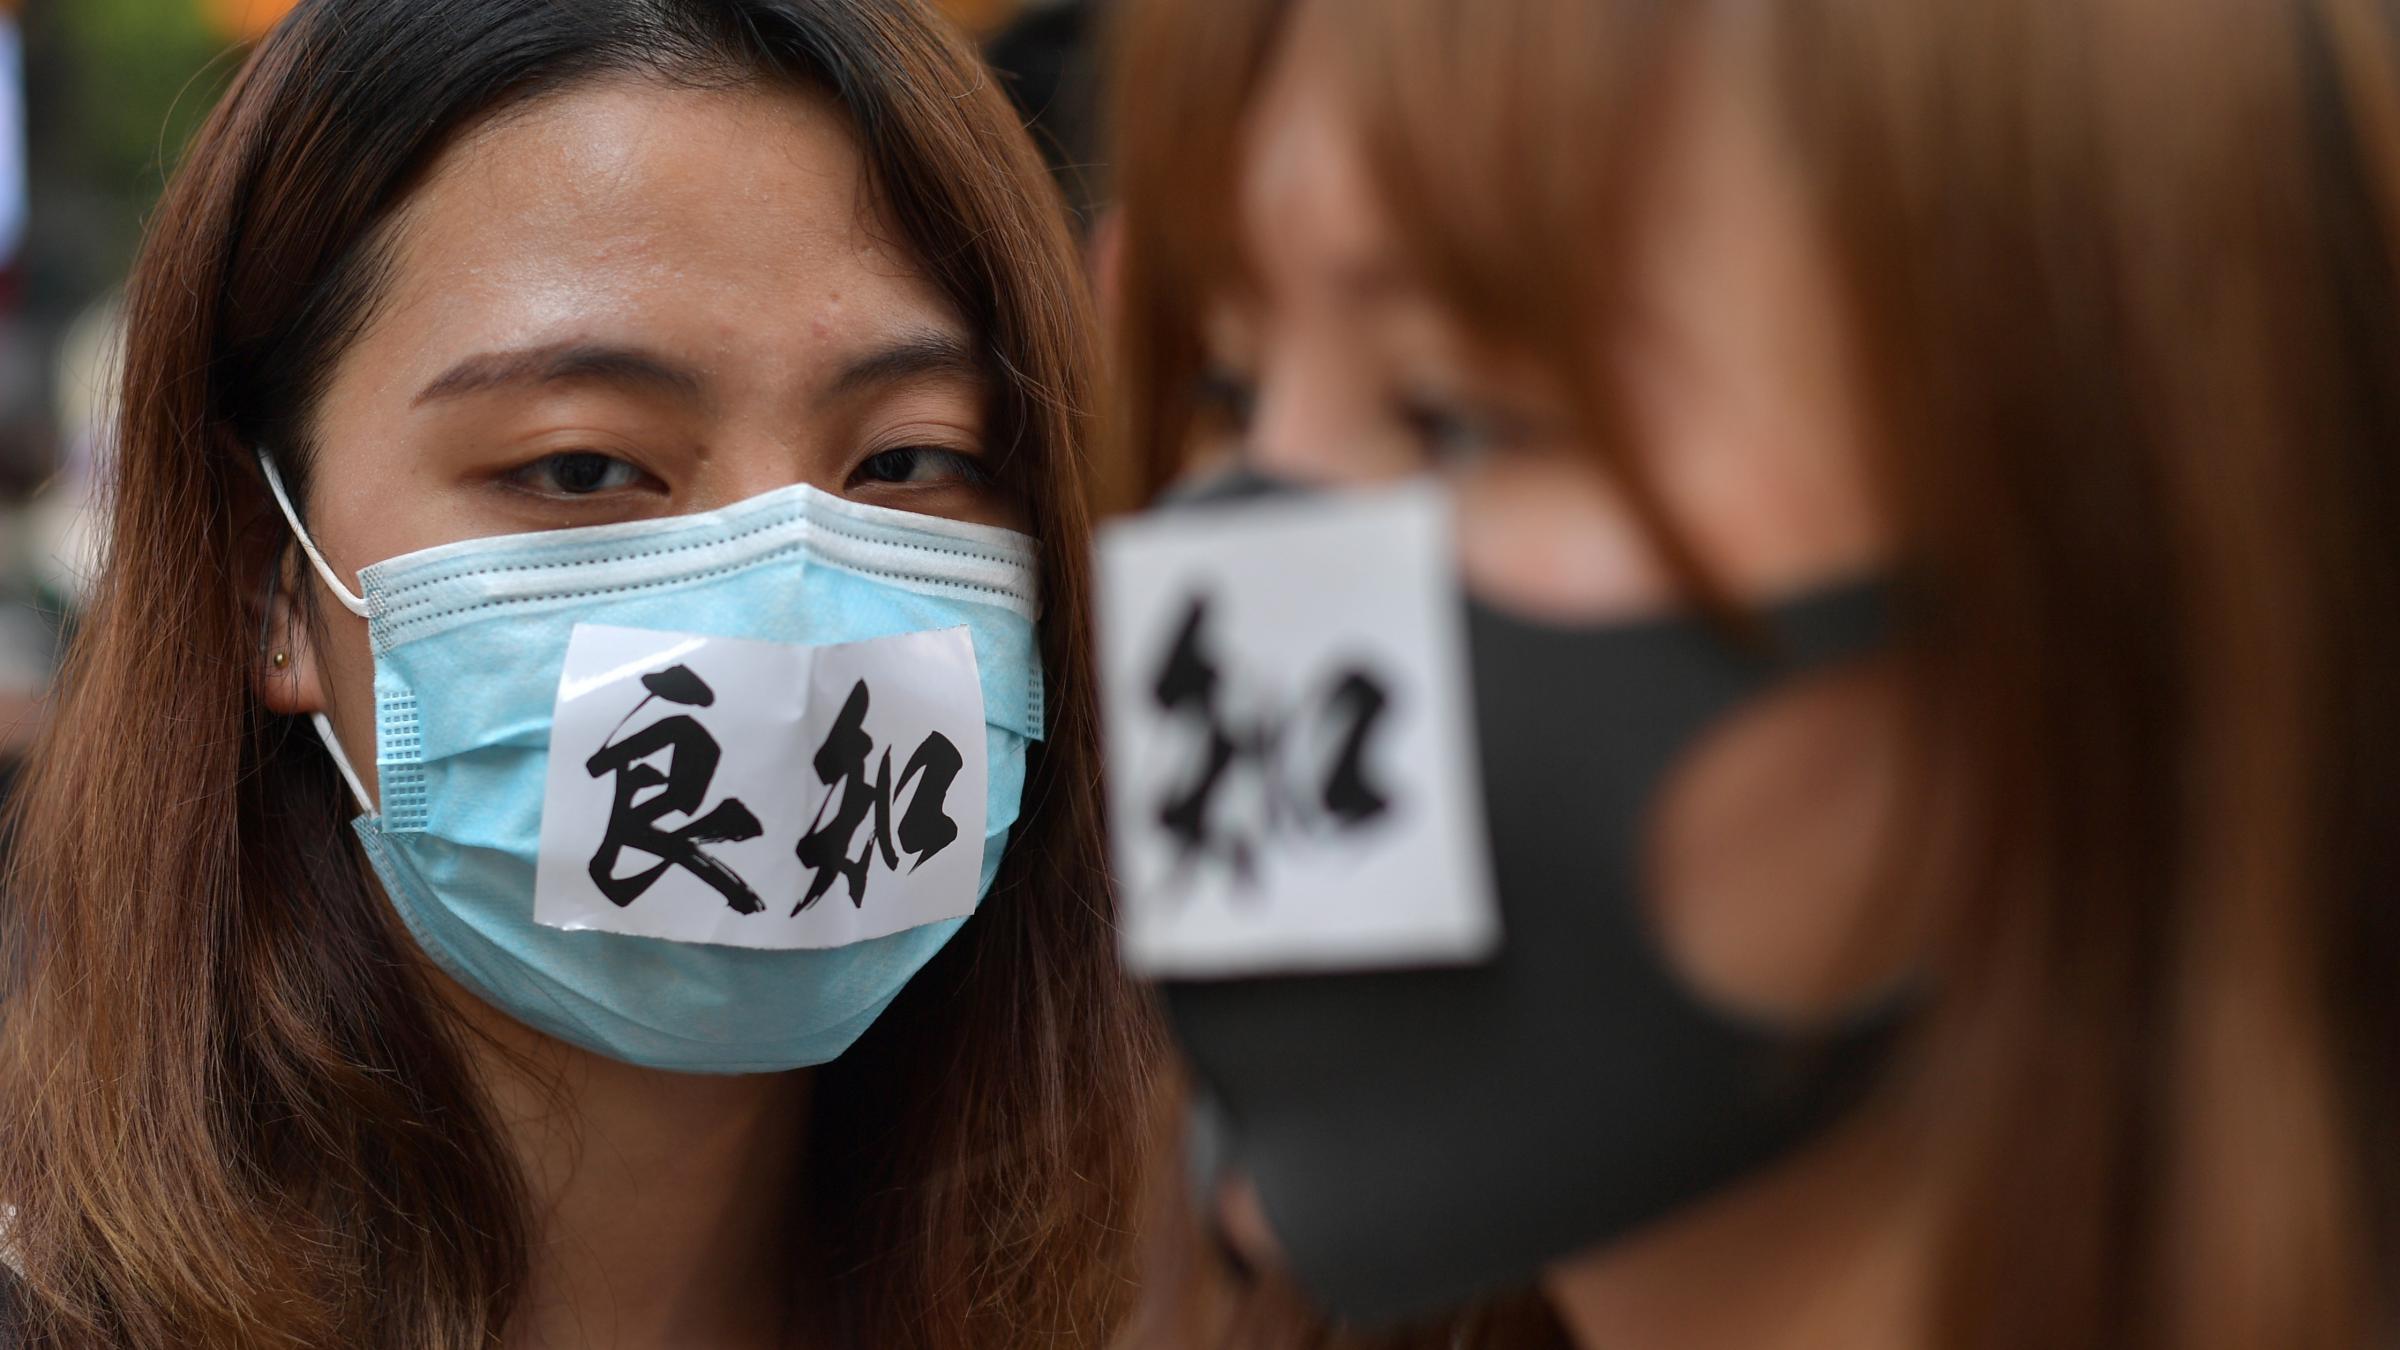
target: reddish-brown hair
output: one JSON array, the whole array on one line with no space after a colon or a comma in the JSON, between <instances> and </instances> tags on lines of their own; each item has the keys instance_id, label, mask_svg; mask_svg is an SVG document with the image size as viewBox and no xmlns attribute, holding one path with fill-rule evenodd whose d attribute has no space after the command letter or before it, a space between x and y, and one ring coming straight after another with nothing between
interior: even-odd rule
<instances>
[{"instance_id":1,"label":"reddish-brown hair","mask_svg":"<svg viewBox=\"0 0 2400 1350\"><path fill-rule=\"evenodd\" d=\"M817 1072L805 1220L835 1332L848 1344L969 1350L1102 1344L1126 1299L1125 1247L1148 1085L1149 1026L1115 969L1095 796L1096 735L1085 636L1083 444L1091 392L1090 319L1060 201L1004 98L971 52L914 0L306 0L252 55L192 146L158 210L131 282L111 548L59 688L54 722L23 786L0 937L0 1201L28 1345L94 1347L465 1347L495 1344L523 1284L529 1218L520 1179L462 1056L461 1031L439 1013L345 826L350 804L324 753L253 697L265 584L282 544L249 447L271 442L305 478L311 411L329 368L378 302L382 227L433 155L477 118L593 77L803 82L844 106L893 225L992 353L1000 462L1044 544L1042 640L1053 712L1008 860L979 914L851 1052Z\"/></svg>"},{"instance_id":2,"label":"reddish-brown hair","mask_svg":"<svg viewBox=\"0 0 2400 1350\"><path fill-rule=\"evenodd\" d=\"M1769 89L1850 304L1875 425L1870 466L1926 605L1910 705L1941 881L1918 898L1933 919L1933 997L1909 1076L1933 1103L1928 1147L1956 1192L1931 1343L1959 1347L2337 1350L2391 1327L2400 915L2400 378L2400 31L2369 0L1783 0L1759 5L1585 0L1314 0L1356 96L1391 215L1425 277L1476 330L1546 363L1581 408L1609 469L1639 489L1602 359L1638 162L1674 44L1701 19L1761 38ZM1122 205L1120 501L1172 476L1192 437L1201 306L1236 274L1237 128L1296 7L1290 0L1144 0L1127 19L1117 167Z\"/></svg>"}]
</instances>

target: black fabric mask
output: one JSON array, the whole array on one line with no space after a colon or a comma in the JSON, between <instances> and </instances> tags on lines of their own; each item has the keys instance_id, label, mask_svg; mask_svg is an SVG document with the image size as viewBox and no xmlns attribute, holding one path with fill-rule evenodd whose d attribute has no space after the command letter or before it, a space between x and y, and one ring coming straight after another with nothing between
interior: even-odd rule
<instances>
[{"instance_id":1,"label":"black fabric mask","mask_svg":"<svg viewBox=\"0 0 2400 1350\"><path fill-rule=\"evenodd\" d=\"M1642 905L1645 828L1666 776L1722 717L1796 678L1881 648L1889 630L1887 587L1859 582L1801 596L1760 611L1767 656L1746 656L1706 619L1684 615L1587 628L1546 627L1466 599L1476 729L1494 878L1505 936L1498 957L1478 967L1166 982L1169 1017L1205 1089L1195 1153L1251 1179L1295 1276L1327 1312L1368 1325L1414 1319L1532 1279L1557 1259L1607 1243L1761 1169L1824 1130L1873 1077L1906 1010L1891 996L1833 1026L1795 1031L1748 1022L1703 1003L1666 964ZM1177 497L1185 505L1294 490L1243 475Z\"/></svg>"}]
</instances>

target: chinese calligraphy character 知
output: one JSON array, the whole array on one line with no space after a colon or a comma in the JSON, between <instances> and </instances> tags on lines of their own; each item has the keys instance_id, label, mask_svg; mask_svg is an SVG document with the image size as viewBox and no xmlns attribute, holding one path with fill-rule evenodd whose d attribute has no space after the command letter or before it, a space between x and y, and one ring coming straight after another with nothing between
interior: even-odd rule
<instances>
[{"instance_id":1,"label":"chinese calligraphy character \u77e5","mask_svg":"<svg viewBox=\"0 0 2400 1350\"><path fill-rule=\"evenodd\" d=\"M1270 835L1355 831L1389 812L1392 797L1370 780L1369 767L1373 742L1386 725L1392 698L1382 682L1364 668L1345 668L1322 699L1298 700L1290 710L1268 706L1245 713L1236 709L1220 659L1210 643L1211 601L1199 595L1191 603L1150 685L1152 703L1169 719L1187 729L1197 742L1188 778L1163 790L1154 818L1176 846L1184 869L1211 859L1221 861L1245 886L1256 882L1257 855ZM1261 803L1260 818L1241 824L1227 801L1241 793ZM1326 739L1328 764L1317 770L1313 750Z\"/></svg>"},{"instance_id":2,"label":"chinese calligraphy character \u77e5","mask_svg":"<svg viewBox=\"0 0 2400 1350\"><path fill-rule=\"evenodd\" d=\"M947 793L965 763L955 744L938 732L927 734L894 782L889 748L884 749L871 781L867 769L876 747L864 727L871 697L867 681L857 681L830 732L813 757L812 767L829 792L796 849L799 860L815 874L811 886L791 911L796 915L817 903L839 879L845 881L853 907L863 907L870 865L879 851L887 868L897 871L901 853L914 857L911 872L956 840L959 828L944 811ZM892 818L896 794L910 790L915 788L895 828ZM852 854L852 840L872 818L866 841Z\"/></svg>"}]
</instances>

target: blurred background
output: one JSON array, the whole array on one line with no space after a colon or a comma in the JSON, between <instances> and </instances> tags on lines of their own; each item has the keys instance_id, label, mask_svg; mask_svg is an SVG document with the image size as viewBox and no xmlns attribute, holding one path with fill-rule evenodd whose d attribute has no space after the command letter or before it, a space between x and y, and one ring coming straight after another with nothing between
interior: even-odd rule
<instances>
[{"instance_id":1,"label":"blurred background","mask_svg":"<svg viewBox=\"0 0 2400 1350\"><path fill-rule=\"evenodd\" d=\"M120 289L147 215L182 147L237 69L249 44L267 32L299 0L0 0L0 797L35 729L59 651L97 560L101 529L95 505L105 474ZM937 0L980 42L1002 73L1078 211L1089 208L1093 77L1091 0Z\"/></svg>"}]
</instances>

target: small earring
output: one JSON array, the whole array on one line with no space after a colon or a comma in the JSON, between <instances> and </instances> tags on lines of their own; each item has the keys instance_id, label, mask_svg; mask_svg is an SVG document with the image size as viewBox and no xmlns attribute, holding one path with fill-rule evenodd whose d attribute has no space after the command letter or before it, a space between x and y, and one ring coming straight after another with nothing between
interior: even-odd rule
<instances>
[{"instance_id":1,"label":"small earring","mask_svg":"<svg viewBox=\"0 0 2400 1350\"><path fill-rule=\"evenodd\" d=\"M273 668L280 671L290 666L291 657L287 651L279 649L271 653L270 661Z\"/></svg>"}]
</instances>

